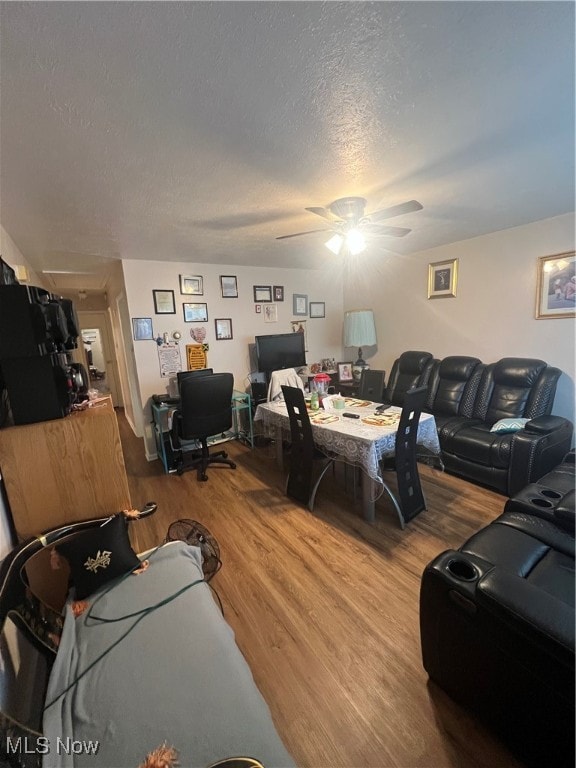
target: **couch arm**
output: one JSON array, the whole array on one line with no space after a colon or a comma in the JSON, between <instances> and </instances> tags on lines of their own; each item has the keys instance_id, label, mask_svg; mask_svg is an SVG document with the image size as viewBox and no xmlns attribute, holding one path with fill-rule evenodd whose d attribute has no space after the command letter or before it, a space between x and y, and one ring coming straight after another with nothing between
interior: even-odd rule
<instances>
[{"instance_id":1,"label":"couch arm","mask_svg":"<svg viewBox=\"0 0 576 768\"><path fill-rule=\"evenodd\" d=\"M513 496L526 485L537 480L551 470L562 461L570 446L573 430L573 425L569 420L555 416L543 416L528 421L524 428L513 435L511 450L511 456L508 473L508 496Z\"/></svg>"},{"instance_id":2,"label":"couch arm","mask_svg":"<svg viewBox=\"0 0 576 768\"><path fill-rule=\"evenodd\" d=\"M539 434L549 434L557 430L562 428L567 420L561 417L549 415L545 415L532 419L525 424L524 428L527 432Z\"/></svg>"}]
</instances>

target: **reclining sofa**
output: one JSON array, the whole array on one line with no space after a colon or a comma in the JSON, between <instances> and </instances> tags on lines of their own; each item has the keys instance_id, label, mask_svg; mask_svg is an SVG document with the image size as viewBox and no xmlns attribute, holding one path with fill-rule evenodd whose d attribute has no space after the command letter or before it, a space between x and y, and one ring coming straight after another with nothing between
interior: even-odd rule
<instances>
[{"instance_id":1,"label":"reclining sofa","mask_svg":"<svg viewBox=\"0 0 576 768\"><path fill-rule=\"evenodd\" d=\"M434 559L423 572L420 596L420 626L423 664L430 678L459 703L481 718L528 767L574 768L575 641L574 507L574 450L558 466L508 500L502 515L465 542L458 551L448 550Z\"/></svg>"},{"instance_id":2,"label":"reclining sofa","mask_svg":"<svg viewBox=\"0 0 576 768\"><path fill-rule=\"evenodd\" d=\"M491 488L510 497L527 484L537 480L559 463L570 447L574 427L568 419L551 415L557 383L562 371L538 359L506 357L492 364L484 364L478 358L466 356L450 356L438 361L428 352L405 352L394 363L386 392L385 401L401 407L405 390L415 386L428 385L428 395L425 411L433 414L436 421L444 466L450 472Z\"/></svg>"}]
</instances>

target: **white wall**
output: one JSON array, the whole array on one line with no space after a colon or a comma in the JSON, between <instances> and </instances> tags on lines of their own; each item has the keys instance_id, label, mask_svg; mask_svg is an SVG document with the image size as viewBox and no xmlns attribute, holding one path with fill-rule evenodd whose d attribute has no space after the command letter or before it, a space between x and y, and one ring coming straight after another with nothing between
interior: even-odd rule
<instances>
[{"instance_id":1,"label":"white wall","mask_svg":"<svg viewBox=\"0 0 576 768\"><path fill-rule=\"evenodd\" d=\"M194 342L189 331L200 326L206 329L206 341L209 345L208 366L217 371L231 371L234 375L236 389L245 391L249 383L248 375L250 371L249 346L257 335L291 332L293 293L306 294L311 301L325 301L325 319L306 319L308 343L307 360L309 364L326 357L340 358L343 309L342 271L337 268L329 271L281 269L133 260L123 260L124 277L130 317L152 317L154 335L180 331L182 368L186 369L185 345ZM138 434L144 434L148 457L155 455L154 441L148 425L151 419L150 404L151 394L167 392L168 379L160 376L158 348L154 341L133 341L133 348L143 413ZM253 285L284 286L284 302L278 302L278 323L264 322L264 313L256 314L253 293ZM174 290L176 311L174 315L154 314L153 289ZM208 305L208 321L204 323L184 323L183 306L184 302L202 302ZM181 295L179 274L202 276L204 294L200 296ZM219 275L236 275L239 298L221 298ZM233 339L216 341L214 322L215 318L232 318Z\"/></svg>"},{"instance_id":2,"label":"white wall","mask_svg":"<svg viewBox=\"0 0 576 768\"><path fill-rule=\"evenodd\" d=\"M564 371L559 381L553 412L574 421L575 319L535 319L535 313L538 257L575 250L575 218L573 213L422 252L410 256L399 256L383 253L373 259L361 272L357 270L345 284L345 309L368 306L375 308L378 342L374 356L368 360L373 367L383 367L389 372L394 359L403 351L411 349L428 351L438 358L461 354L475 356L488 363L507 356L540 358ZM427 300L428 264L454 258L459 260L457 297Z\"/></svg>"}]
</instances>

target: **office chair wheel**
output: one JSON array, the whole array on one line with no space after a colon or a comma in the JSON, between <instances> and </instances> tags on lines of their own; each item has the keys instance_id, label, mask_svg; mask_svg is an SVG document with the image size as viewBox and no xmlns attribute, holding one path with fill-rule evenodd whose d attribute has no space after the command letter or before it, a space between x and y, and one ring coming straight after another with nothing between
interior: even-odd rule
<instances>
[{"instance_id":1,"label":"office chair wheel","mask_svg":"<svg viewBox=\"0 0 576 768\"><path fill-rule=\"evenodd\" d=\"M198 479L201 481L208 481L208 477L206 473L198 473Z\"/></svg>"}]
</instances>

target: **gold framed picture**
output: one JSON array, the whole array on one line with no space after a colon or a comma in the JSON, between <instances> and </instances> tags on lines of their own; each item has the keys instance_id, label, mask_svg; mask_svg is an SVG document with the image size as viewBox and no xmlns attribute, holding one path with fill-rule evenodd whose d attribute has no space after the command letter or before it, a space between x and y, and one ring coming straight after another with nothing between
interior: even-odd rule
<instances>
[{"instance_id":1,"label":"gold framed picture","mask_svg":"<svg viewBox=\"0 0 576 768\"><path fill-rule=\"evenodd\" d=\"M456 296L458 272L458 259L429 263L428 282L428 299L439 298L447 298Z\"/></svg>"},{"instance_id":2,"label":"gold framed picture","mask_svg":"<svg viewBox=\"0 0 576 768\"><path fill-rule=\"evenodd\" d=\"M536 319L565 318L574 318L576 314L576 253L572 251L538 258L536 309Z\"/></svg>"}]
</instances>

